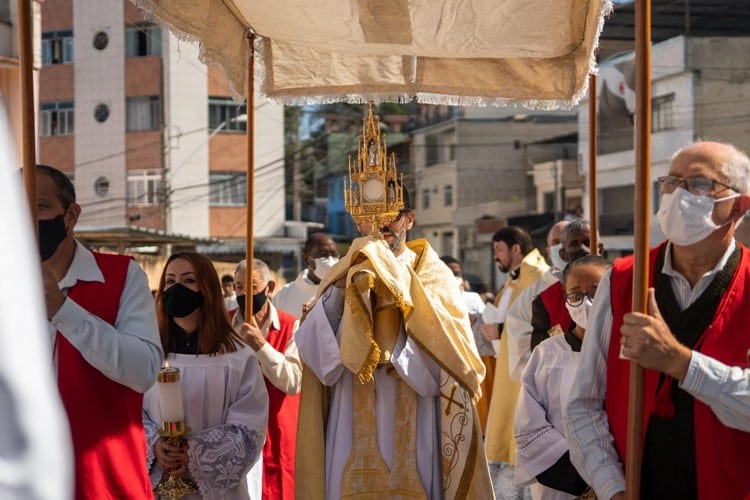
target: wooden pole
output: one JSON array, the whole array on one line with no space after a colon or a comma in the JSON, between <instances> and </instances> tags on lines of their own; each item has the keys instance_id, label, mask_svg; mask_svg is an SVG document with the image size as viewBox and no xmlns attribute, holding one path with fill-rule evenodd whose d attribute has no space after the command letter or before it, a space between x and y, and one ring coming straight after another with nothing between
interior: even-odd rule
<instances>
[{"instance_id":1,"label":"wooden pole","mask_svg":"<svg viewBox=\"0 0 750 500\"><path fill-rule=\"evenodd\" d=\"M589 78L589 146L588 151L589 167L588 180L589 202L590 240L590 249L593 255L598 254L598 200L596 171L597 165L597 83L596 74L592 73Z\"/></svg>"},{"instance_id":2,"label":"wooden pole","mask_svg":"<svg viewBox=\"0 0 750 500\"><path fill-rule=\"evenodd\" d=\"M635 0L635 55L636 69L635 160L636 164L635 181L634 268L632 298L633 312L647 313L647 297L649 261L649 239L651 184L650 178L651 118L651 0ZM643 396L644 372L642 367L631 361L630 368L627 445L625 470L626 478L626 499L633 500L640 498L643 427Z\"/></svg>"},{"instance_id":3,"label":"wooden pole","mask_svg":"<svg viewBox=\"0 0 750 500\"><path fill-rule=\"evenodd\" d=\"M36 175L36 148L35 109L33 71L33 63L34 59L32 37L32 0L21 0L17 3L18 9L18 23L19 45L21 106L22 140L23 145L22 160L24 184L34 229L37 232Z\"/></svg>"},{"instance_id":4,"label":"wooden pole","mask_svg":"<svg viewBox=\"0 0 750 500\"><path fill-rule=\"evenodd\" d=\"M254 47L255 34L250 31L247 36L248 60L246 89L247 93L246 105L247 125L246 137L247 143L246 206L246 245L245 306L245 321L252 324L256 324L252 312L252 281L254 250L254 144Z\"/></svg>"}]
</instances>

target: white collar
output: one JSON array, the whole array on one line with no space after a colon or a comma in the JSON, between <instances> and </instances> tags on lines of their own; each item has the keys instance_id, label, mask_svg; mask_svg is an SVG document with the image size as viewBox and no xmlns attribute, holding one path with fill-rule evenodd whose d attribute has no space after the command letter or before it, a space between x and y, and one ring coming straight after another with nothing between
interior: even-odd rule
<instances>
[{"instance_id":1,"label":"white collar","mask_svg":"<svg viewBox=\"0 0 750 500\"><path fill-rule=\"evenodd\" d=\"M74 250L74 255L68 270L63 278L59 281L58 285L61 289L72 288L78 281L99 282L104 283L104 277L100 269L92 252L77 240L75 240L76 246Z\"/></svg>"},{"instance_id":2,"label":"white collar","mask_svg":"<svg viewBox=\"0 0 750 500\"><path fill-rule=\"evenodd\" d=\"M416 253L408 247L405 247L404 251L400 255L396 256L396 260L410 267L412 267L416 259Z\"/></svg>"},{"instance_id":3,"label":"white collar","mask_svg":"<svg viewBox=\"0 0 750 500\"><path fill-rule=\"evenodd\" d=\"M272 326L276 330L280 330L280 322L277 310L271 302L269 297L266 302L269 304L269 312L268 317L264 323L264 324L259 326L265 337Z\"/></svg>"},{"instance_id":4,"label":"white collar","mask_svg":"<svg viewBox=\"0 0 750 500\"><path fill-rule=\"evenodd\" d=\"M303 290L310 293L314 293L316 290L318 285L312 282L309 277L309 269L307 268L300 273L295 280L295 284Z\"/></svg>"},{"instance_id":5,"label":"white collar","mask_svg":"<svg viewBox=\"0 0 750 500\"><path fill-rule=\"evenodd\" d=\"M721 271L726 265L730 257L736 248L736 243L734 239L732 239L730 245L716 265L713 269L705 273L701 278L713 275ZM662 269L663 273L669 276L676 277L680 277L684 278L684 276L673 268L671 256L672 243L668 241L665 251L666 252Z\"/></svg>"}]
</instances>

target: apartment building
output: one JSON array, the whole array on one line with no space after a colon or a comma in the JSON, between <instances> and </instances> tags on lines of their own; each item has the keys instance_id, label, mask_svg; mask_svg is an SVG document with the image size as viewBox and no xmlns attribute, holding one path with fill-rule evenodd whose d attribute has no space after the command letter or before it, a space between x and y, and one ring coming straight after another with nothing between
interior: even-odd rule
<instances>
[{"instance_id":1,"label":"apartment building","mask_svg":"<svg viewBox=\"0 0 750 500\"><path fill-rule=\"evenodd\" d=\"M15 0L0 0L0 97L12 136L12 142L20 159L22 152L22 123L21 119L22 107L20 84L20 75L17 16L17 5ZM41 54L38 37L33 40L33 77L35 84L35 88L38 87L39 69L41 65ZM41 0L31 1L32 31L37 34L40 29ZM11 168L17 168L16 164Z\"/></svg>"},{"instance_id":2,"label":"apartment building","mask_svg":"<svg viewBox=\"0 0 750 500\"><path fill-rule=\"evenodd\" d=\"M654 215L658 209L659 195L656 178L668 173L669 159L673 152L699 138L729 142L747 151L750 147L750 38L746 37L692 37L678 36L652 45L651 174L652 178L651 211ZM630 52L600 63L598 115L597 199L602 240L608 250L614 254L631 252L633 243L635 158L633 141L634 81L634 54ZM582 102L579 108L579 170L584 176L588 171L588 131L589 115L587 102ZM653 215L649 234L653 245L664 237ZM750 231L745 223L737 235L743 241L747 241ZM590 192L585 189L583 207L588 211Z\"/></svg>"},{"instance_id":3,"label":"apartment building","mask_svg":"<svg viewBox=\"0 0 750 500\"><path fill-rule=\"evenodd\" d=\"M83 211L78 229L117 228L142 228L197 238L244 239L246 223L246 106L233 100L231 90L220 71L201 62L199 47L148 21L137 7L129 0L46 0L41 7L41 63L39 94L39 161L61 168L73 179ZM283 107L256 97L255 120L255 236L260 240L284 235Z\"/></svg>"},{"instance_id":4,"label":"apartment building","mask_svg":"<svg viewBox=\"0 0 750 500\"><path fill-rule=\"evenodd\" d=\"M413 135L411 155L415 186L416 221L414 235L426 238L439 254L449 254L461 259L465 273L474 275L491 288L497 287L503 278L497 274L493 261L491 235L515 217L537 213L537 195L534 183L534 164L557 160L568 155L575 159L575 144L566 139L559 141L550 138L566 136L576 131L576 118L573 112L519 114L518 111L466 108L459 117L417 130Z\"/></svg>"}]
</instances>

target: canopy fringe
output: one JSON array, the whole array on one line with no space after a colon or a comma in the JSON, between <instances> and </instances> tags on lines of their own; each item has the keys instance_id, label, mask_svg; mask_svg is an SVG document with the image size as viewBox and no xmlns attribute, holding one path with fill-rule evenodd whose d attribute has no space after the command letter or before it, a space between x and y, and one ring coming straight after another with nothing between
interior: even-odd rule
<instances>
[{"instance_id":1,"label":"canopy fringe","mask_svg":"<svg viewBox=\"0 0 750 500\"><path fill-rule=\"evenodd\" d=\"M340 94L309 96L275 95L267 98L275 103L296 106L327 104L342 102L354 104L365 104L371 100L376 104L386 102L403 104L415 101L420 103L440 105L486 107L490 106L519 108L537 110L543 110L572 109L578 103L568 100L518 100L506 98L471 96L462 96L424 93L396 94L364 93L360 94ZM584 91L581 95L585 95Z\"/></svg>"},{"instance_id":2,"label":"canopy fringe","mask_svg":"<svg viewBox=\"0 0 750 500\"><path fill-rule=\"evenodd\" d=\"M393 93L327 94L311 96L277 95L269 96L267 92L268 86L266 66L267 56L263 37L256 35L254 49L256 62L253 74L258 94L277 104L300 106L344 102L363 105L371 100L376 103L388 102L407 103L415 101L426 104L485 107L489 106L521 108L535 110L554 110L558 109L569 110L575 107L588 92L589 78L585 78L581 87L570 99L560 100L531 99L527 100L481 96L437 94L419 92ZM197 37L181 30L154 14L155 1L151 0L130 0L143 11L146 18L170 30L178 40L197 43L199 47L199 58L202 63L218 68L225 77L233 97L237 102L245 101L245 88L237 89L222 66L215 62L211 53ZM613 10L613 0L603 0L600 9L596 32L589 56L588 73L597 73L596 54L605 19ZM249 59L245 53L244 61L246 66Z\"/></svg>"},{"instance_id":3,"label":"canopy fringe","mask_svg":"<svg viewBox=\"0 0 750 500\"><path fill-rule=\"evenodd\" d=\"M589 57L588 74L598 74L597 55L600 38L604 26L605 18L612 14L613 6L613 0L603 0L599 11L597 27ZM583 97L588 95L590 78L586 78L581 88L572 96L571 101L573 105L577 105Z\"/></svg>"},{"instance_id":4,"label":"canopy fringe","mask_svg":"<svg viewBox=\"0 0 750 500\"><path fill-rule=\"evenodd\" d=\"M153 0L129 0L133 3L141 10L145 19L169 30L178 40L197 44L199 48L199 61L206 65L218 69L228 84L233 99L238 102L245 102L245 88L237 89L222 65L216 62L199 38L178 28L174 25L157 16L155 12ZM247 65L248 57L244 56L245 70ZM256 36L256 48L258 44L259 36Z\"/></svg>"}]
</instances>

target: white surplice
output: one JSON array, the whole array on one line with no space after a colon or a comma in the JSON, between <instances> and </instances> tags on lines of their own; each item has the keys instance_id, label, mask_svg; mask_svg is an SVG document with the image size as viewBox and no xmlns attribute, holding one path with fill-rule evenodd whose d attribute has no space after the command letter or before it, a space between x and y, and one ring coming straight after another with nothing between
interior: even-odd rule
<instances>
[{"instance_id":1,"label":"white surplice","mask_svg":"<svg viewBox=\"0 0 750 500\"><path fill-rule=\"evenodd\" d=\"M515 483L519 486L533 485L531 494L535 500L560 500L577 498L567 493L544 486L536 482L536 476L550 468L569 450L565 435L564 412L570 390L575 382L575 377L580 359L580 352L574 352L564 335L557 335L543 341L532 352L522 376L522 387L516 407L514 433L518 445L515 470Z\"/></svg>"},{"instance_id":2,"label":"white surplice","mask_svg":"<svg viewBox=\"0 0 750 500\"><path fill-rule=\"evenodd\" d=\"M273 305L281 310L298 318L302 317L303 311L303 305L314 298L318 285L310 280L309 275L309 269L304 269L297 277L294 281L285 285L273 296L272 301Z\"/></svg>"},{"instance_id":3,"label":"white surplice","mask_svg":"<svg viewBox=\"0 0 750 500\"><path fill-rule=\"evenodd\" d=\"M332 285L322 295L296 333L296 340L302 360L315 374L321 382L330 388L330 405L326 433L326 498L331 499L340 499L342 474L351 450L354 430L352 392L353 374L343 366L339 353L340 321L344 303L342 290ZM443 489L441 467L439 403L439 366L405 335L402 328L392 356L393 366L398 374L417 394L417 470L429 499L438 499L442 497ZM396 401L397 379L387 374L383 366L375 370L377 438L380 452L387 466L391 468L394 443L394 421L396 413Z\"/></svg>"},{"instance_id":4,"label":"white surplice","mask_svg":"<svg viewBox=\"0 0 750 500\"><path fill-rule=\"evenodd\" d=\"M268 398L265 383L257 361L251 348L244 346L234 352L215 356L171 354L167 357L169 364L180 369L182 398L187 422L192 431L186 437L189 447L189 473L198 485L201 493L183 497L184 499L219 498L230 500L247 500L256 497L248 492L247 474L253 464L259 459L265 438L268 413ZM152 481L155 485L163 474L154 458L154 450L160 418L158 383L144 394L144 420L148 449L148 462Z\"/></svg>"}]
</instances>

